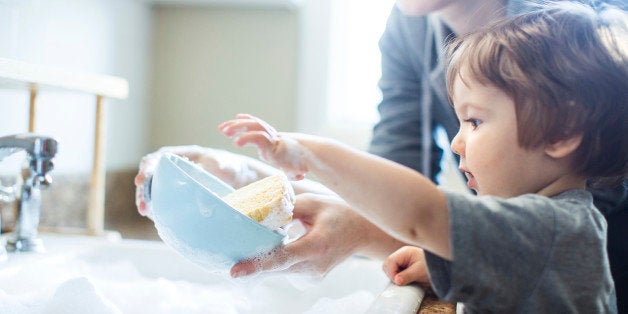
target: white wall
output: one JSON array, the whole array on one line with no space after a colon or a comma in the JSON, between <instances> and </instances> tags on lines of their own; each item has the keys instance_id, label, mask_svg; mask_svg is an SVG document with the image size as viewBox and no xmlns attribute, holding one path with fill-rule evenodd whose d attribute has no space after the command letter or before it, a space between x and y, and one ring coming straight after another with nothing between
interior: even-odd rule
<instances>
[{"instance_id":1,"label":"white wall","mask_svg":"<svg viewBox=\"0 0 628 314\"><path fill-rule=\"evenodd\" d=\"M123 77L129 81L130 93L126 100L108 100L107 165L109 170L136 167L139 159L148 150L148 82L151 33L151 6L143 1L125 0L0 0L0 57L64 68L69 70L111 75ZM55 161L57 173L81 173L90 171L92 161L95 97L91 95L57 91L42 91L39 96L38 133L54 136L60 141L59 154ZM7 90L0 89L0 136L27 131L28 107L27 91ZM9 161L0 163L3 172L19 172L18 168Z\"/></svg>"},{"instance_id":2,"label":"white wall","mask_svg":"<svg viewBox=\"0 0 628 314\"><path fill-rule=\"evenodd\" d=\"M284 130L292 130L296 127L298 24L298 11L278 8L234 7L157 7L154 13L155 34L152 94L151 144L153 149L166 145L179 145L196 144L205 146L220 147L238 151L229 141L217 132L217 124L244 112L258 115Z\"/></svg>"},{"instance_id":3,"label":"white wall","mask_svg":"<svg viewBox=\"0 0 628 314\"><path fill-rule=\"evenodd\" d=\"M137 0L2 0L0 4L0 57L64 68L70 70L118 76L128 79L130 94L127 100L108 100L107 153L107 170L134 169L143 155L162 146L196 144L238 150L216 131L216 125L240 112L258 114L283 130L297 130L297 112L299 70L299 49L308 48L307 56L326 56L326 43L303 45L303 16L314 22L317 15L302 14L296 5L179 5L174 1L165 5L158 2ZM93 95L60 91L42 91L38 98L39 112L37 133L54 136L60 141L55 173L86 173L90 171L92 159L95 100ZM0 89L0 136L27 131L28 107L28 91ZM0 173L16 173L24 156L14 156L0 162ZM314 89L316 95L311 112L317 112L318 100L325 97ZM312 61L316 71L325 71L323 63ZM244 153L254 154L253 149Z\"/></svg>"}]
</instances>

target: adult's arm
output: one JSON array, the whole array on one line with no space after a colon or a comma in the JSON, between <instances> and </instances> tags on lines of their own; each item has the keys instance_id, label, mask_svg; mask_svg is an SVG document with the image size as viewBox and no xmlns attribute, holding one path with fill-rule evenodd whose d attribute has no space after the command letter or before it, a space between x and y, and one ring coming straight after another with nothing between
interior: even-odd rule
<instances>
[{"instance_id":1,"label":"adult's arm","mask_svg":"<svg viewBox=\"0 0 628 314\"><path fill-rule=\"evenodd\" d=\"M273 251L265 259L253 259L241 261L232 267L231 275L235 277L245 276L264 271L273 271L306 273L322 276L348 257L354 254L358 254L382 260L387 256L406 244L390 236L351 209L348 204L336 196L306 193L298 195L294 210L294 220L299 219L307 230L302 237ZM428 281L427 275L422 281Z\"/></svg>"}]
</instances>

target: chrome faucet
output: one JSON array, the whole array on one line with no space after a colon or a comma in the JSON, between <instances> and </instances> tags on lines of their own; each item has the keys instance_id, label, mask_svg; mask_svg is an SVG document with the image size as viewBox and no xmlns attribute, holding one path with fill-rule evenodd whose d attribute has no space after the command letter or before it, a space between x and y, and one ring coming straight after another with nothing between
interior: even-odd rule
<instances>
[{"instance_id":1,"label":"chrome faucet","mask_svg":"<svg viewBox=\"0 0 628 314\"><path fill-rule=\"evenodd\" d=\"M53 168L52 160L57 152L57 141L49 137L29 133L0 137L0 161L6 157L22 150L26 151L28 166L23 167L22 176L23 181L19 196L19 203L16 221L13 234L8 237L6 247L9 252L28 252L32 251L39 252L43 251L43 242L38 237L38 230L41 206L41 189L46 187L53 181L49 173Z\"/></svg>"}]
</instances>

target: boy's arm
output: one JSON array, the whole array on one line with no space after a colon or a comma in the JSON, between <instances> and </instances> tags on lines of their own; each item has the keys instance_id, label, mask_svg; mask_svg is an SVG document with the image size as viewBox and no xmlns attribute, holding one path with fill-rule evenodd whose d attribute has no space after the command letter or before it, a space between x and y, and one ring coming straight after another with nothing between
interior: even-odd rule
<instances>
[{"instance_id":1,"label":"boy's arm","mask_svg":"<svg viewBox=\"0 0 628 314\"><path fill-rule=\"evenodd\" d=\"M376 156L359 151L332 140L302 134L278 133L270 126L260 119L247 115L238 115L236 119L223 123L219 128L226 136L237 136L234 141L239 147L250 144L256 146L265 160L292 174L296 179L302 179L309 170L326 186L336 193L374 224L401 241L424 248L444 258L451 259L447 204L445 196L429 179L406 167Z\"/></svg>"},{"instance_id":2,"label":"boy's arm","mask_svg":"<svg viewBox=\"0 0 628 314\"><path fill-rule=\"evenodd\" d=\"M449 245L449 229L447 205L444 193L433 184L430 180L413 170L382 158L353 149L334 141L311 139L307 137L298 140L310 153L313 157L305 158L307 169L317 176L319 180L344 199L368 219L388 233L402 241L419 246L447 259L451 259L451 251Z\"/></svg>"}]
</instances>

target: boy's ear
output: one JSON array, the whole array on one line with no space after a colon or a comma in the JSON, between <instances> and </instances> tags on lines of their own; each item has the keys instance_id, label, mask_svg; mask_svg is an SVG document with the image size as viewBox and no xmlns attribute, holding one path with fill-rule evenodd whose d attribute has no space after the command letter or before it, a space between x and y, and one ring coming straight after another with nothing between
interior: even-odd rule
<instances>
[{"instance_id":1,"label":"boy's ear","mask_svg":"<svg viewBox=\"0 0 628 314\"><path fill-rule=\"evenodd\" d=\"M562 158L567 156L573 152L578 148L582 141L582 135L580 134L571 137L567 139L561 140L557 142L546 145L544 152L551 157L557 159Z\"/></svg>"}]
</instances>

